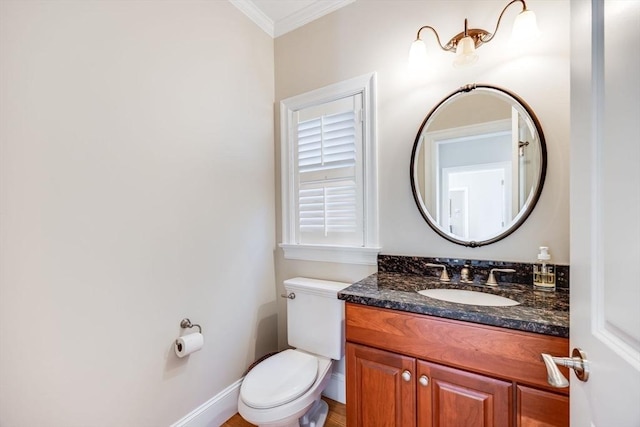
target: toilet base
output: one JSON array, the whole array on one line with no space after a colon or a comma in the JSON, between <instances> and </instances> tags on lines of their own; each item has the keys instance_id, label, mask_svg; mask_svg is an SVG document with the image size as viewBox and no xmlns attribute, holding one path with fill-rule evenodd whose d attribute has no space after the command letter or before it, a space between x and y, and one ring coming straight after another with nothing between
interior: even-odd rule
<instances>
[{"instance_id":1,"label":"toilet base","mask_svg":"<svg viewBox=\"0 0 640 427\"><path fill-rule=\"evenodd\" d=\"M278 424L280 423L264 425L270 427L323 427L327 417L329 408L327 403L323 399L319 399L313 403L307 412L303 414L300 418L290 423ZM263 427L263 425L259 425L259 427Z\"/></svg>"},{"instance_id":2,"label":"toilet base","mask_svg":"<svg viewBox=\"0 0 640 427\"><path fill-rule=\"evenodd\" d=\"M299 427L320 427L324 426L328 413L329 408L327 403L324 400L320 399L316 401L311 407L299 420Z\"/></svg>"}]
</instances>

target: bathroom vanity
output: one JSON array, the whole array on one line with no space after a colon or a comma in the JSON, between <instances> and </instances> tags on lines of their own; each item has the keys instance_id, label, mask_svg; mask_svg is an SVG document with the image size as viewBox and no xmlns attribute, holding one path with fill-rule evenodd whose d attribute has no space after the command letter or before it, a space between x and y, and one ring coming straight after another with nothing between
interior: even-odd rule
<instances>
[{"instance_id":1,"label":"bathroom vanity","mask_svg":"<svg viewBox=\"0 0 640 427\"><path fill-rule=\"evenodd\" d=\"M546 292L534 291L530 285L505 282L496 287L487 287L479 283L458 284L454 275L452 283L444 283L431 275L380 271L340 292L339 298L346 301L346 341L347 424L352 427L363 426L569 426L569 388L553 388L547 381L547 372L540 354L564 355L569 353L569 298L568 289ZM508 307L480 306L441 301L418 294L421 289L457 288L500 295L518 301L519 305ZM561 368L562 373L568 377L567 369Z\"/></svg>"},{"instance_id":2,"label":"bathroom vanity","mask_svg":"<svg viewBox=\"0 0 640 427\"><path fill-rule=\"evenodd\" d=\"M532 427L569 426L569 388L554 388L549 381L562 387L567 368L557 369L551 356L569 355L569 266L556 266L552 279L556 290L535 290L533 286L533 265L513 262L427 258L379 255L378 272L339 292L339 298L345 301L347 422L350 427L396 426L400 427L525 426ZM424 119L413 145L410 168L411 186L417 208L431 229L447 241L470 248L493 244L511 235L531 214L542 192L547 168L546 142L542 128L532 109L519 96L503 88L472 83L458 89L439 102ZM543 352L552 374L549 380Z\"/></svg>"}]
</instances>

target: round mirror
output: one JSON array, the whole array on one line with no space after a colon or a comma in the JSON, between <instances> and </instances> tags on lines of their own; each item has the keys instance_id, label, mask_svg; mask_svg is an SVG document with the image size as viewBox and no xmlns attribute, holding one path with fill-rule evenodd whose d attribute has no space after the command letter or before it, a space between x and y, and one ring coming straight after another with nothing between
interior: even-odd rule
<instances>
[{"instance_id":1,"label":"round mirror","mask_svg":"<svg viewBox=\"0 0 640 427\"><path fill-rule=\"evenodd\" d=\"M447 96L432 109L421 125L413 147L410 171L413 194L419 210L431 228L446 239L457 244L473 247L483 246L503 239L519 227L531 213L540 196L545 178L547 159L545 139L539 122L527 104L516 95L498 87L477 84L465 86Z\"/></svg>"}]
</instances>

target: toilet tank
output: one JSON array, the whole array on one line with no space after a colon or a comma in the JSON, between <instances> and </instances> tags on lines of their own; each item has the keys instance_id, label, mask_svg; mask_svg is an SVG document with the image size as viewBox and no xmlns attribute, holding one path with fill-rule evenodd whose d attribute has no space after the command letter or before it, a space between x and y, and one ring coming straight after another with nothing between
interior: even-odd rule
<instances>
[{"instance_id":1,"label":"toilet tank","mask_svg":"<svg viewBox=\"0 0 640 427\"><path fill-rule=\"evenodd\" d=\"M284 281L284 286L289 297L287 301L287 318L288 344L298 349L340 361L344 354L345 335L344 330L344 301L337 299L337 293L351 284L347 283L337 282L298 277ZM296 298L290 298L293 293Z\"/></svg>"}]
</instances>

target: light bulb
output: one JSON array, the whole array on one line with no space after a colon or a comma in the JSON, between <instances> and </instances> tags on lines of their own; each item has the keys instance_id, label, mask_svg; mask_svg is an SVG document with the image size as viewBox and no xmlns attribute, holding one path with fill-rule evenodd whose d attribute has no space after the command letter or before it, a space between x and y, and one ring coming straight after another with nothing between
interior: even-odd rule
<instances>
[{"instance_id":1,"label":"light bulb","mask_svg":"<svg viewBox=\"0 0 640 427\"><path fill-rule=\"evenodd\" d=\"M411 70L422 70L426 69L428 64L427 55L427 51L426 47L424 43L421 39L416 39L411 45L409 52L409 66Z\"/></svg>"},{"instance_id":2,"label":"light bulb","mask_svg":"<svg viewBox=\"0 0 640 427\"><path fill-rule=\"evenodd\" d=\"M538 37L540 33L537 25L537 21L535 13L529 10L524 10L516 16L513 26L511 39L511 43L517 46L518 44L533 40Z\"/></svg>"},{"instance_id":3,"label":"light bulb","mask_svg":"<svg viewBox=\"0 0 640 427\"><path fill-rule=\"evenodd\" d=\"M466 36L461 39L458 43L456 49L456 58L453 63L454 67L458 68L471 65L475 63L480 58L476 53L475 44L474 40L470 36Z\"/></svg>"}]
</instances>

